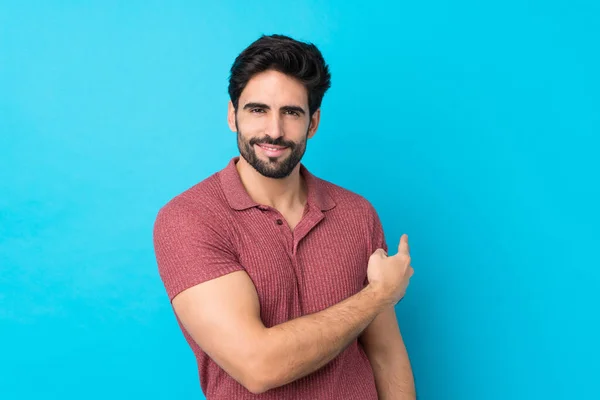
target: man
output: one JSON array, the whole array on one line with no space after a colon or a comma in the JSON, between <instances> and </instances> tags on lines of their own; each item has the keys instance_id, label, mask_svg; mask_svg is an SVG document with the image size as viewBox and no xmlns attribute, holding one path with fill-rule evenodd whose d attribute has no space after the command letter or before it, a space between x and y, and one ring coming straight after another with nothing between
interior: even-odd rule
<instances>
[{"instance_id":1,"label":"man","mask_svg":"<svg viewBox=\"0 0 600 400\"><path fill-rule=\"evenodd\" d=\"M416 397L411 366L396 320L394 305L403 297L412 273L407 235L402 235L396 256L388 256L381 223L372 205L362 197L312 175L300 161L319 124L321 101L330 84L330 73L317 47L280 35L262 36L237 57L231 69L229 88L228 125L236 133L240 155L231 159L225 168L170 200L158 213L154 229L155 250L160 274L181 328L196 357L202 389L208 399L412 399Z\"/></svg>"}]
</instances>

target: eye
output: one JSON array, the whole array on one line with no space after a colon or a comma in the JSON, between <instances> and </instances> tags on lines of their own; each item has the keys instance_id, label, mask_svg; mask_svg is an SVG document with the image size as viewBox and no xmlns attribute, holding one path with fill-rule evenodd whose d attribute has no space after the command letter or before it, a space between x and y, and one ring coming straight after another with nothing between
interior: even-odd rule
<instances>
[{"instance_id":1,"label":"eye","mask_svg":"<svg viewBox=\"0 0 600 400\"><path fill-rule=\"evenodd\" d=\"M299 113L295 111L291 110L286 110L285 113L289 115L298 116L299 116Z\"/></svg>"},{"instance_id":2,"label":"eye","mask_svg":"<svg viewBox=\"0 0 600 400\"><path fill-rule=\"evenodd\" d=\"M264 109L260 108L253 108L249 111L252 113L263 113L264 111Z\"/></svg>"}]
</instances>

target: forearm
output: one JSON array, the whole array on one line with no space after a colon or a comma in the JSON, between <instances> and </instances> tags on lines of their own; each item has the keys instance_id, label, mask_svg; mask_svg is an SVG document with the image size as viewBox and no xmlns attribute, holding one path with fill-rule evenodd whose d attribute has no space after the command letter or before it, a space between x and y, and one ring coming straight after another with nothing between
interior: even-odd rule
<instances>
[{"instance_id":1,"label":"forearm","mask_svg":"<svg viewBox=\"0 0 600 400\"><path fill-rule=\"evenodd\" d=\"M416 393L413 374L409 359L407 354L405 348L399 348L394 351L390 350L377 354L369 355L369 359L373 369L379 400L412 400L416 399Z\"/></svg>"},{"instance_id":2,"label":"forearm","mask_svg":"<svg viewBox=\"0 0 600 400\"><path fill-rule=\"evenodd\" d=\"M318 313L307 315L270 328L266 332L264 362L267 385L271 389L296 380L317 370L332 360L352 342L387 305L376 293L371 287L367 286L362 291L347 299Z\"/></svg>"}]
</instances>

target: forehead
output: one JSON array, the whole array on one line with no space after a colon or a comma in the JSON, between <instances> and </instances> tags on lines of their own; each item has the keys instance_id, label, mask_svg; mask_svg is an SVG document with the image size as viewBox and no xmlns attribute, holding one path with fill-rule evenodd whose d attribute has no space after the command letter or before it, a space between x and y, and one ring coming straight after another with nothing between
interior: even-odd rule
<instances>
[{"instance_id":1,"label":"forehead","mask_svg":"<svg viewBox=\"0 0 600 400\"><path fill-rule=\"evenodd\" d=\"M308 94L304 85L296 79L290 76L274 70L268 70L255 75L250 79L241 94L239 101L241 106L248 102L258 102L270 105L293 105L304 106L308 104Z\"/></svg>"}]
</instances>

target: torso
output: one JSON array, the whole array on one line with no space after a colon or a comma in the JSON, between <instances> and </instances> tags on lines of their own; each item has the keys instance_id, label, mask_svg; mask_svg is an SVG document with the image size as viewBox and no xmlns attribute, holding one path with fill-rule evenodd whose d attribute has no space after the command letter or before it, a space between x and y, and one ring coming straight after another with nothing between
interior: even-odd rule
<instances>
[{"instance_id":1,"label":"torso","mask_svg":"<svg viewBox=\"0 0 600 400\"><path fill-rule=\"evenodd\" d=\"M281 211L254 203L245 192L235 168L234 159L227 168L186 192L178 199L202 221L210 221L218 243L225 243L222 250L227 254L233 254L252 280L257 292L262 323L268 328L302 316L324 310L357 293L364 287L369 257L375 249L373 209L364 198L306 173L311 182L307 207ZM285 398L329 398L333 392L338 398L368 400L378 398L370 362L361 346L356 339L331 362L311 375L257 396L251 394L219 367L194 341L182 327L186 339L196 354L202 388L207 398L224 399L234 398L275 400ZM226 260L211 259L210 278L217 277L227 265ZM200 274L191 269L188 275L177 275L186 279L186 285L197 284ZM173 218L181 218L180 211L176 210ZM179 279L173 279L173 285L179 285Z\"/></svg>"}]
</instances>

